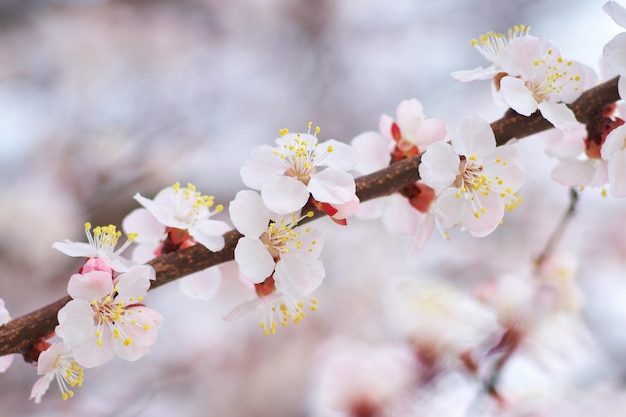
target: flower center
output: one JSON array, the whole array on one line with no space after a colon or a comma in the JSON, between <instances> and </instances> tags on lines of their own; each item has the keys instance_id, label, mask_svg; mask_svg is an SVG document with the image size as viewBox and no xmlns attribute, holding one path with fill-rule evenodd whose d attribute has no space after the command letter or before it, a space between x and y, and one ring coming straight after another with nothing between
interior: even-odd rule
<instances>
[{"instance_id":1,"label":"flower center","mask_svg":"<svg viewBox=\"0 0 626 417\"><path fill-rule=\"evenodd\" d=\"M308 132L304 135L299 133L288 137L289 132L288 129L281 129L280 136L283 140L282 150L275 150L274 154L282 159L287 166L285 175L293 177L308 186L312 174L317 172L316 166L330 153L334 150L332 146L327 146L326 150L320 151L317 136L320 131L320 127L315 127L314 133L311 135L312 122L308 122Z\"/></svg>"},{"instance_id":2,"label":"flower center","mask_svg":"<svg viewBox=\"0 0 626 417\"><path fill-rule=\"evenodd\" d=\"M121 236L121 231L118 231L114 225L103 226L99 226L92 229L91 223L87 222L84 225L85 231L89 244L99 253L110 256L114 255L118 255L122 252L137 238L138 234L136 233L128 233L128 239L116 252L115 248Z\"/></svg>"},{"instance_id":3,"label":"flower center","mask_svg":"<svg viewBox=\"0 0 626 417\"><path fill-rule=\"evenodd\" d=\"M508 30L508 36L504 35L504 34L491 31L480 36L479 39L472 39L471 44L486 60L493 64L497 64L500 52L505 49L509 42L517 38L522 37L527 35L531 26L517 25Z\"/></svg>"},{"instance_id":4,"label":"flower center","mask_svg":"<svg viewBox=\"0 0 626 417\"><path fill-rule=\"evenodd\" d=\"M310 232L310 228L294 230L300 221L308 217L313 217L313 211L309 211L303 216L298 218L294 213L287 222L282 216L275 222L271 222L268 228L268 231L263 233L260 238L262 242L266 244L270 253L274 259L279 258L281 254L287 253L290 248L303 249L303 243L301 239L302 234ZM310 245L315 245L317 241L312 241ZM314 248L307 249L311 252Z\"/></svg>"},{"instance_id":5,"label":"flower center","mask_svg":"<svg viewBox=\"0 0 626 417\"><path fill-rule=\"evenodd\" d=\"M215 197L211 195L204 195L196 191L196 187L189 182L185 188L181 188L178 182L172 186L177 196L175 203L175 220L191 225L195 223L198 219L210 216L210 211L206 210L212 208L215 204ZM218 205L214 207L216 212L220 212L224 209L222 205Z\"/></svg>"},{"instance_id":6,"label":"flower center","mask_svg":"<svg viewBox=\"0 0 626 417\"><path fill-rule=\"evenodd\" d=\"M558 57L552 66L547 64L547 59L553 54L553 50L548 50L548 57L541 59L535 59L532 64L537 67L541 66L545 66L545 76L542 80L526 81L525 85L532 92L533 96L537 102L541 102L546 101L546 97L555 94L562 94L564 87L578 91L581 79L580 75L568 76L567 69L572 66L573 61L564 61L562 57Z\"/></svg>"},{"instance_id":7,"label":"flower center","mask_svg":"<svg viewBox=\"0 0 626 417\"><path fill-rule=\"evenodd\" d=\"M122 339L124 346L128 346L133 342L132 338L127 335L124 329L126 324L136 325L137 323L128 316L132 316L132 311L126 308L124 301L116 301L119 289L115 286L112 294L103 298L99 301L95 300L90 303L94 312L94 323L96 326L97 346L103 346L103 329L106 327L116 339ZM129 301L138 303L142 301L143 297L136 298L130 296ZM144 325L145 330L148 330L147 325Z\"/></svg>"}]
</instances>

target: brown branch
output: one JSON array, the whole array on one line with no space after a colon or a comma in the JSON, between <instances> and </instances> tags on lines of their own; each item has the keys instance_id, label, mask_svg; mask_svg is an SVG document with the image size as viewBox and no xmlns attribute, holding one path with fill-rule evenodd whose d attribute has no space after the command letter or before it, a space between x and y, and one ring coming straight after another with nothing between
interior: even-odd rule
<instances>
[{"instance_id":1,"label":"brown branch","mask_svg":"<svg viewBox=\"0 0 626 417\"><path fill-rule=\"evenodd\" d=\"M148 263L156 269L156 281L151 285L154 288L203 269L233 260L235 246L241 234L234 230L225 234L226 243L223 250L213 253L199 245L158 257ZM27 357L34 343L53 332L57 322L57 313L71 298L66 297L40 309L20 317L0 327L0 356L13 353L20 353ZM380 171L356 179L357 193L362 202L392 193L418 180L419 157L413 157L394 164ZM491 123L499 146L514 137L521 138L543 131L552 126L537 113L526 118L509 110L502 119ZM583 93L580 98L570 105L579 121L586 122L590 116L605 106L619 100L617 89L617 77ZM314 210L316 218L321 217L321 212Z\"/></svg>"}]
</instances>

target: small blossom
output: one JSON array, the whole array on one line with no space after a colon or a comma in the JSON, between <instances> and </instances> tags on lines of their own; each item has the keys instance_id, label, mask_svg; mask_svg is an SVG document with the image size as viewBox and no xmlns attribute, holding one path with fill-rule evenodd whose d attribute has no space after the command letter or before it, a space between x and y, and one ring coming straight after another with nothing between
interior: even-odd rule
<instances>
[{"instance_id":1,"label":"small blossom","mask_svg":"<svg viewBox=\"0 0 626 417\"><path fill-rule=\"evenodd\" d=\"M34 399L36 403L40 403L42 397L46 392L52 380L56 380L61 392L62 398L66 400L74 396L73 388L82 386L83 380L83 369L73 358L70 347L61 342L53 344L39 355L37 366L37 370L38 374L43 376L37 380L32 389L30 399Z\"/></svg>"},{"instance_id":2,"label":"small blossom","mask_svg":"<svg viewBox=\"0 0 626 417\"><path fill-rule=\"evenodd\" d=\"M563 128L571 128L576 126L577 122L574 114L566 105L579 97L584 87L585 70L582 65L574 61L562 59L557 46L547 39L530 36L525 36L514 40L502 51L501 58L502 71L507 74L500 79L500 94L504 102L519 114L528 116L538 109L542 115L546 119L556 127Z\"/></svg>"},{"instance_id":3,"label":"small blossom","mask_svg":"<svg viewBox=\"0 0 626 417\"><path fill-rule=\"evenodd\" d=\"M124 230L134 230L139 233L133 253L133 261L144 263L162 254L169 253L195 245L197 241L212 251L222 250L224 243L223 234L231 229L226 223L209 219L212 215L223 210L223 206L214 204L214 197L201 195L192 184L181 190L178 183L161 191L152 201L137 195L135 198L148 208L139 208L126 215L122 223ZM179 280L179 287L183 293L193 298L206 300L213 298L221 284L222 276L220 268L216 266L189 275ZM211 210L215 205L215 211Z\"/></svg>"},{"instance_id":4,"label":"small blossom","mask_svg":"<svg viewBox=\"0 0 626 417\"><path fill-rule=\"evenodd\" d=\"M138 194L133 197L143 206L164 226L179 231L179 237L174 243L181 243L190 237L196 242L204 246L211 251L220 251L224 246L224 239L222 235L231 229L225 222L210 219L213 215L223 210L223 205L215 205L213 196L203 195L196 191L194 184L188 184L186 188L181 188L179 182L160 191L152 201ZM127 227L147 225L150 229L150 221L145 219L146 213L141 211L125 223ZM151 236L159 233L154 231Z\"/></svg>"},{"instance_id":5,"label":"small blossom","mask_svg":"<svg viewBox=\"0 0 626 417\"><path fill-rule=\"evenodd\" d=\"M357 150L358 158L357 171L363 174L368 174L382 169L393 163L405 158L422 154L430 144L444 139L446 134L445 124L441 120L424 116L421 103L414 99L401 101L396 110L396 121L386 114L380 117L380 132L365 132L354 138L350 144ZM414 250L419 251L428 239L434 226L434 219L430 212L431 203L435 197L435 192L422 181L418 181L389 196L379 198L361 204L357 213L357 217L368 219L380 217L386 229L391 233L398 236L414 236Z\"/></svg>"},{"instance_id":6,"label":"small blossom","mask_svg":"<svg viewBox=\"0 0 626 417\"><path fill-rule=\"evenodd\" d=\"M11 318L8 311L5 307L4 301L0 297L0 327L5 324L9 322ZM11 354L9 355L0 356L0 372L5 372L9 368L13 361L15 355Z\"/></svg>"},{"instance_id":7,"label":"small blossom","mask_svg":"<svg viewBox=\"0 0 626 417\"><path fill-rule=\"evenodd\" d=\"M120 256L121 254L137 237L137 233L129 233L127 241L116 249L119 239L122 234L114 225L103 226L99 226L92 229L91 223L87 222L84 226L88 243L78 242L73 242L67 239L62 242L55 242L52 247L67 255L74 257L99 258L108 264L114 271L121 272L128 271L131 265L130 261Z\"/></svg>"},{"instance_id":8,"label":"small blossom","mask_svg":"<svg viewBox=\"0 0 626 417\"><path fill-rule=\"evenodd\" d=\"M482 237L492 232L501 221L505 210L513 210L522 201L517 192L523 183L525 178L521 155L513 146L496 146L495 137L488 123L477 116L465 116L457 122L451 144L440 142L432 144L423 155L419 170L421 176L426 184L439 192L435 205L435 213L443 227L459 226L468 229L473 236Z\"/></svg>"},{"instance_id":9,"label":"small blossom","mask_svg":"<svg viewBox=\"0 0 626 417\"><path fill-rule=\"evenodd\" d=\"M58 325L55 331L71 349L76 361L84 367L93 367L102 365L112 358L115 354L126 360L133 361L148 353L151 345L156 341L157 331L162 321L161 315L141 303L150 285L150 281L154 276L154 270L151 266L142 265L134 267L112 279L110 272L98 270L72 275L68 285L68 293L73 299L58 312Z\"/></svg>"},{"instance_id":10,"label":"small blossom","mask_svg":"<svg viewBox=\"0 0 626 417\"><path fill-rule=\"evenodd\" d=\"M235 259L243 275L254 285L257 297L235 308L224 318L231 321L254 309L262 309L264 313L261 326L266 334L275 334L277 323L273 314L278 314L280 323L284 326L291 320L297 323L304 317L304 306L308 303L312 310L317 309L317 300L310 297L311 292L318 288L325 276L324 264L318 259L323 245L322 234L309 228L298 227L298 223L306 216L299 218L294 214L290 216L280 216L272 221L269 209L265 206L261 197L254 191L244 190L238 192L229 209L233 224L244 235L239 241L235 249Z\"/></svg>"},{"instance_id":11,"label":"small blossom","mask_svg":"<svg viewBox=\"0 0 626 417\"><path fill-rule=\"evenodd\" d=\"M348 145L332 139L318 144L319 127L312 133L310 124L307 133L290 133L285 129L281 130L280 137L276 140L277 146L273 148L266 145L252 150L252 159L241 168L241 174L244 184L252 189L259 190L266 206L275 213L286 214L298 211L308 202L310 193L316 201L334 206L350 202L356 198L354 177L346 172L354 167L356 160L356 154L353 148Z\"/></svg>"}]
</instances>

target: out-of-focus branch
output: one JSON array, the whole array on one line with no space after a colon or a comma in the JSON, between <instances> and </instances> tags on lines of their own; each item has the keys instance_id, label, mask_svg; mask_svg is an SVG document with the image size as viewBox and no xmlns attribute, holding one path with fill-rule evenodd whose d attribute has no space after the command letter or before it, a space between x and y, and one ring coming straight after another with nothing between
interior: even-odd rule
<instances>
[{"instance_id":1,"label":"out-of-focus branch","mask_svg":"<svg viewBox=\"0 0 626 417\"><path fill-rule=\"evenodd\" d=\"M160 256L149 262L156 269L156 279L151 288L157 287L187 275L234 259L234 249L240 236L238 231L234 230L225 234L225 246L223 250L212 253L199 244L186 249ZM13 353L20 353L27 357L34 343L53 332L57 322L57 313L71 298L66 297L40 309L20 317L0 327L0 356ZM357 194L362 202L392 193L420 179L417 168L420 162L420 157L413 157L393 164L385 169L356 179ZM524 138L552 127L538 112L526 118L509 110L505 116L491 124L495 134L498 145L504 144L512 138ZM617 88L617 77L583 93L580 98L570 105L579 121L584 122L588 121L590 116L603 107L619 100ZM303 221L321 217L322 213L310 207L305 207L314 211L316 215Z\"/></svg>"}]
</instances>

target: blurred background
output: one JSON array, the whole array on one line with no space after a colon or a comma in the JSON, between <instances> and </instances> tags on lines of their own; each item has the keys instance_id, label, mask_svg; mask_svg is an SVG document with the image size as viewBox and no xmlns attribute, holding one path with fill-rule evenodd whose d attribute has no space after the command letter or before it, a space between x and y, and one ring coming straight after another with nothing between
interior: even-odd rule
<instances>
[{"instance_id":1,"label":"blurred background","mask_svg":"<svg viewBox=\"0 0 626 417\"><path fill-rule=\"evenodd\" d=\"M560 45L563 55L597 69L602 46L622 29L602 12L603 0L525 0L513 2L486 0L395 0L244 0L0 0L0 295L14 318L66 295L67 280L82 264L51 249L52 242L63 239L84 240L83 223L120 225L124 216L139 205L131 198L137 192L152 198L157 191L176 182L190 182L225 206L243 186L238 172L253 147L272 143L281 128L302 131L310 120L321 127L320 140L332 138L347 142L363 131L376 130L381 113L393 114L401 99L416 98L423 103L425 115L442 119L450 126L463 114L476 113L493 122L506 110L493 104L488 82L457 83L448 74L486 64L469 41L490 30L503 32L517 24L531 25L531 34L547 36ZM151 292L146 302L166 317L151 355L131 364L116 359L103 367L85 371L85 384L70 401L62 401L54 384L39 406L27 401L37 371L19 359L0 378L0 416L79 415L104 416L273 416L346 415L319 412L320 377L315 375L329 346L345 339L374 346L398 339L387 313L389 301L380 295L398 279L444 281L467 293L504 274L526 275L569 202L567 189L549 180L553 162L545 157L541 140L529 137L518 144L527 161L528 179L521 192L525 201L492 236L478 240L456 232L448 243L436 233L420 256L409 253L409 242L390 237L378 222L353 221L343 229L324 219L314 224L326 234L324 257L328 277L316 294L321 310L267 338L263 336L254 313L233 323L223 323L222 316L251 295L238 281L235 265L223 265L225 279L217 298L210 301L191 300L180 293L175 282ZM565 328L549 332L536 342L548 358L524 357L510 367L509 408L479 407L473 400L481 388L465 379L442 383L406 415L434 416L495 415L593 415L622 415L626 398L623 392L626 344L625 202L600 196L598 189L583 191L577 215L559 247L574 255L581 266L576 278L586 302Z\"/></svg>"}]
</instances>

